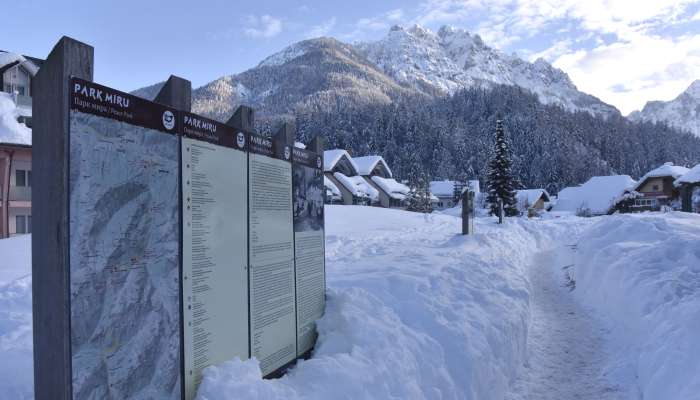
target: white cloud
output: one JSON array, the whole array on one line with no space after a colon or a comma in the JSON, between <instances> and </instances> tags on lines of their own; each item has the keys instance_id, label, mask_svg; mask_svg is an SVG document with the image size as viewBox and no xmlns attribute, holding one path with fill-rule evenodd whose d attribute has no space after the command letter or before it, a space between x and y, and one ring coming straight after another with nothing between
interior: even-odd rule
<instances>
[{"instance_id":1,"label":"white cloud","mask_svg":"<svg viewBox=\"0 0 700 400\"><path fill-rule=\"evenodd\" d=\"M392 25L401 23L404 17L404 13L402 9L395 9L386 12L374 17L361 18L355 22L353 31L350 32L341 36L347 39L359 39L364 37L369 33L383 31L387 31Z\"/></svg>"},{"instance_id":2,"label":"white cloud","mask_svg":"<svg viewBox=\"0 0 700 400\"><path fill-rule=\"evenodd\" d=\"M335 27L336 23L336 17L333 17L325 21L320 24L313 27L307 32L305 36L309 38L314 38L318 37L325 36Z\"/></svg>"},{"instance_id":3,"label":"white cloud","mask_svg":"<svg viewBox=\"0 0 700 400\"><path fill-rule=\"evenodd\" d=\"M266 14L266 15L259 16L251 15L247 17L247 21L248 26L244 30L244 34L252 38L269 38L278 35L282 30L282 23L281 19L276 18Z\"/></svg>"},{"instance_id":4,"label":"white cloud","mask_svg":"<svg viewBox=\"0 0 700 400\"><path fill-rule=\"evenodd\" d=\"M493 0L425 0L419 8L420 14L415 20L423 25L454 24L460 23L469 26L482 36L487 44L501 49L525 43L548 46L540 52L532 52L531 48L517 49L531 60L542 57L568 73L578 88L616 106L624 113L640 108L649 100L668 100L679 94L690 82L700 77L700 34L679 35L664 32L684 30L679 26L700 19L700 12L695 13L698 0Z\"/></svg>"}]
</instances>

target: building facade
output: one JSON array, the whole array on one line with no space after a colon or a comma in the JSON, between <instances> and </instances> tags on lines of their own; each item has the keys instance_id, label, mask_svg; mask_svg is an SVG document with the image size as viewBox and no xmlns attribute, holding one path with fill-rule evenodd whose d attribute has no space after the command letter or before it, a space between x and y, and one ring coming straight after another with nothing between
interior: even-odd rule
<instances>
[{"instance_id":1,"label":"building facade","mask_svg":"<svg viewBox=\"0 0 700 400\"><path fill-rule=\"evenodd\" d=\"M31 146L25 145L0 143L0 238L5 238L17 235L31 233L32 229L32 198L31 194L32 178L32 157Z\"/></svg>"},{"instance_id":2,"label":"building facade","mask_svg":"<svg viewBox=\"0 0 700 400\"><path fill-rule=\"evenodd\" d=\"M665 164L649 172L639 180L633 190L639 193L639 196L634 200L633 211L657 211L664 207L669 207L673 209L680 209L680 191L674 185L674 181L689 171L686 167L676 166L671 163L665 163Z\"/></svg>"}]
</instances>

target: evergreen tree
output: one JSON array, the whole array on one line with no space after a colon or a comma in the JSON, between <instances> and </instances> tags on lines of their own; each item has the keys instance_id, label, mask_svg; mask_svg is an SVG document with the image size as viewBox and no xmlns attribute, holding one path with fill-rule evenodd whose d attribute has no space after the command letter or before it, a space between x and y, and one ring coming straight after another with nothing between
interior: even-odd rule
<instances>
[{"instance_id":1,"label":"evergreen tree","mask_svg":"<svg viewBox=\"0 0 700 400\"><path fill-rule=\"evenodd\" d=\"M416 181L415 185L413 185L407 200L407 210L416 212L429 213L433 211L431 199L431 194L429 188L429 180L423 173Z\"/></svg>"},{"instance_id":2,"label":"evergreen tree","mask_svg":"<svg viewBox=\"0 0 700 400\"><path fill-rule=\"evenodd\" d=\"M487 202L489 206L491 215L499 215L499 199L503 204L504 214L507 216L515 216L519 215L516 198L516 190L517 182L512 174L511 167L510 151L503 127L502 120L498 119L496 123L495 142L493 157L489 163L489 168L487 180L488 188Z\"/></svg>"}]
</instances>

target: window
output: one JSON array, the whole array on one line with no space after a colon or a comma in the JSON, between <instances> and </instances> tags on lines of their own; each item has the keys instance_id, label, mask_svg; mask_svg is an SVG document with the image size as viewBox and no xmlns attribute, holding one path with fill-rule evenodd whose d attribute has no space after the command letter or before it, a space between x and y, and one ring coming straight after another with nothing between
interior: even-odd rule
<instances>
[{"instance_id":1,"label":"window","mask_svg":"<svg viewBox=\"0 0 700 400\"><path fill-rule=\"evenodd\" d=\"M4 87L4 91L8 93L12 93L12 86L9 84L5 84Z\"/></svg>"},{"instance_id":2,"label":"window","mask_svg":"<svg viewBox=\"0 0 700 400\"><path fill-rule=\"evenodd\" d=\"M26 186L26 171L17 169L16 171L15 178L15 186L22 187Z\"/></svg>"},{"instance_id":3,"label":"window","mask_svg":"<svg viewBox=\"0 0 700 400\"><path fill-rule=\"evenodd\" d=\"M26 177L27 177L26 181L26 185L27 187L31 187L32 185L31 180L32 182L32 172L33 171L29 170L26 173Z\"/></svg>"},{"instance_id":4,"label":"window","mask_svg":"<svg viewBox=\"0 0 700 400\"><path fill-rule=\"evenodd\" d=\"M32 233L32 216L30 215L28 216L27 217L27 233Z\"/></svg>"},{"instance_id":5,"label":"window","mask_svg":"<svg viewBox=\"0 0 700 400\"><path fill-rule=\"evenodd\" d=\"M652 187L653 191L659 191L659 185L653 185Z\"/></svg>"},{"instance_id":6,"label":"window","mask_svg":"<svg viewBox=\"0 0 700 400\"><path fill-rule=\"evenodd\" d=\"M15 89L16 92L20 95L24 96L25 94L25 87L23 86L16 86Z\"/></svg>"},{"instance_id":7,"label":"window","mask_svg":"<svg viewBox=\"0 0 700 400\"><path fill-rule=\"evenodd\" d=\"M16 215L16 225L15 230L17 234L23 234L27 233L26 218L26 217L22 215L18 215L17 217Z\"/></svg>"}]
</instances>

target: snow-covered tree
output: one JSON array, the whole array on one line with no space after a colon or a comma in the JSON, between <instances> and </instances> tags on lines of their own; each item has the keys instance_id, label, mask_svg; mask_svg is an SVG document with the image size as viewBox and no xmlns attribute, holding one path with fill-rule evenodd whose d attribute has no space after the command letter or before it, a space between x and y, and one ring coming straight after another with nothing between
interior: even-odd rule
<instances>
[{"instance_id":1,"label":"snow-covered tree","mask_svg":"<svg viewBox=\"0 0 700 400\"><path fill-rule=\"evenodd\" d=\"M487 180L488 190L487 201L492 215L499 215L499 200L503 203L504 214L507 216L516 216L520 214L517 206L516 191L517 182L512 173L511 166L510 151L503 127L502 119L496 120L495 142L493 155L489 164L489 168Z\"/></svg>"}]
</instances>

